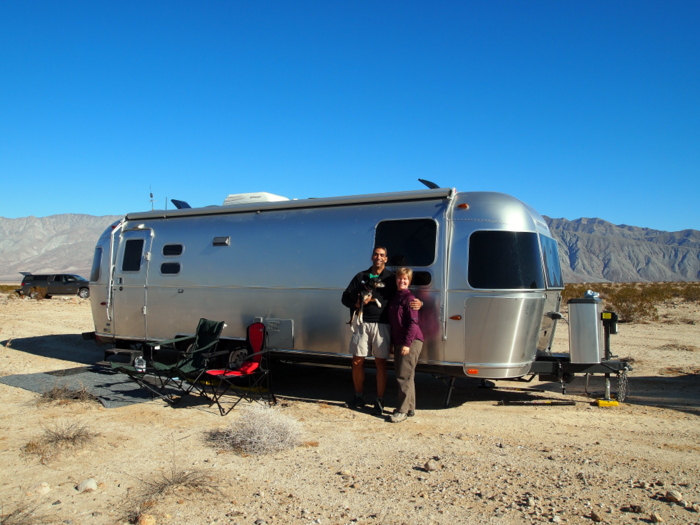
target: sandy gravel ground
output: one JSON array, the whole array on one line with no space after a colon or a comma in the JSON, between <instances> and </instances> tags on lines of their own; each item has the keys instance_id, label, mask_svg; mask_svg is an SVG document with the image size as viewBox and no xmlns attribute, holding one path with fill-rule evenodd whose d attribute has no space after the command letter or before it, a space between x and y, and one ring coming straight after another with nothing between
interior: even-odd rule
<instances>
[{"instance_id":1,"label":"sandy gravel ground","mask_svg":"<svg viewBox=\"0 0 700 525\"><path fill-rule=\"evenodd\" d=\"M450 409L441 408L446 388L429 374L418 378L418 414L404 423L394 425L368 413L352 411L341 406L351 389L349 370L299 366L276 369L276 388L282 412L302 422L304 444L292 450L263 456L247 456L219 449L207 439L210 431L233 426L250 407L242 404L224 419L199 398L186 399L176 407L157 400L109 410L96 403L38 404L38 394L0 384L0 494L3 523L123 524L140 515L140 524L449 524L586 523L700 523L700 311L698 303L661 306L661 321L649 324L621 324L612 341L613 353L634 359L630 397L618 408L593 407L580 377L562 395L558 384L534 382L522 386L543 388L545 392L482 389L473 380L461 380ZM0 376L69 369L100 361L103 350L81 339L80 332L93 330L88 301L59 297L44 301L12 300L0 295ZM84 447L41 459L26 448L48 429L75 423L98 435ZM204 475L208 482L161 497L140 498L148 487L183 470ZM501 401L570 400L574 406L501 405ZM560 324L554 351L567 351L566 325ZM97 482L96 490L79 492L76 487L90 477ZM593 380L588 390L602 393L602 381ZM666 501L675 490L681 503ZM394 385L387 398L394 399ZM370 371L367 385L375 379Z\"/></svg>"}]
</instances>

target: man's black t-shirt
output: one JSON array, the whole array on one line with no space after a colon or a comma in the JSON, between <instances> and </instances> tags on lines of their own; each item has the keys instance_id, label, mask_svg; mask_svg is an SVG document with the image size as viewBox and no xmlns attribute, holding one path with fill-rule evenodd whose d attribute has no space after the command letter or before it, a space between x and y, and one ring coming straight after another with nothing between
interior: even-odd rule
<instances>
[{"instance_id":1,"label":"man's black t-shirt","mask_svg":"<svg viewBox=\"0 0 700 525\"><path fill-rule=\"evenodd\" d=\"M387 307L390 300L395 294L397 289L396 285L395 274L391 271L385 268L379 275L380 279L386 286L382 288L375 288L372 295L381 302L381 307L377 306L376 302L371 302L365 305L363 311L363 318L364 322L369 322L389 324L389 320ZM369 269L358 273L352 280L342 295L342 303L353 311L358 298L358 294L365 289L363 282L369 283L371 267Z\"/></svg>"}]
</instances>

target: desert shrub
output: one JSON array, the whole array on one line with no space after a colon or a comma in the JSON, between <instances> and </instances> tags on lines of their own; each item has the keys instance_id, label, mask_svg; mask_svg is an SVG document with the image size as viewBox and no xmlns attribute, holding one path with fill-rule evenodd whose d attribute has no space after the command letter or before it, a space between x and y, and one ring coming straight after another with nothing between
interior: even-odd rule
<instances>
[{"instance_id":1,"label":"desert shrub","mask_svg":"<svg viewBox=\"0 0 700 525\"><path fill-rule=\"evenodd\" d=\"M87 426L79 423L56 423L53 427L44 429L43 435L36 439L29 442L24 448L24 453L39 456L42 463L46 463L61 451L68 449L77 449L81 448L87 444L99 434L91 432Z\"/></svg>"},{"instance_id":2,"label":"desert shrub","mask_svg":"<svg viewBox=\"0 0 700 525\"><path fill-rule=\"evenodd\" d=\"M191 492L202 492L216 489L210 474L200 470L184 470L174 466L167 471L163 471L152 480L141 480L143 487L140 491L138 498L141 505L148 502L173 494L183 489L187 489Z\"/></svg>"},{"instance_id":3,"label":"desert shrub","mask_svg":"<svg viewBox=\"0 0 700 525\"><path fill-rule=\"evenodd\" d=\"M293 418L282 413L279 409L262 405L255 405L246 412L229 429L215 433L212 437L216 444L225 448L229 448L245 454L257 455L277 452L293 448L301 444L301 424Z\"/></svg>"},{"instance_id":4,"label":"desert shrub","mask_svg":"<svg viewBox=\"0 0 700 525\"><path fill-rule=\"evenodd\" d=\"M67 404L73 401L84 402L96 401L96 398L84 387L77 390L72 390L65 386L55 386L50 390L43 393L39 398L38 403L48 403L55 402L61 404Z\"/></svg>"},{"instance_id":5,"label":"desert shrub","mask_svg":"<svg viewBox=\"0 0 700 525\"><path fill-rule=\"evenodd\" d=\"M695 352L700 350L697 346L691 345L686 345L678 343L670 343L663 345L659 348L663 350L676 350L688 352Z\"/></svg>"},{"instance_id":6,"label":"desert shrub","mask_svg":"<svg viewBox=\"0 0 700 525\"><path fill-rule=\"evenodd\" d=\"M38 300L42 300L45 299L48 291L48 287L42 287L36 286L30 288L29 295L30 298Z\"/></svg>"},{"instance_id":7,"label":"desert shrub","mask_svg":"<svg viewBox=\"0 0 700 525\"><path fill-rule=\"evenodd\" d=\"M614 290L607 295L606 300L611 309L617 313L621 322L637 322L647 320L658 320L658 313L654 301L649 295L644 293L644 287L640 287L630 283L629 285L620 287Z\"/></svg>"},{"instance_id":8,"label":"desert shrub","mask_svg":"<svg viewBox=\"0 0 700 525\"><path fill-rule=\"evenodd\" d=\"M700 283L684 283L684 286L679 286L678 293L679 297L680 297L686 301L693 302L700 302Z\"/></svg>"},{"instance_id":9,"label":"desert shrub","mask_svg":"<svg viewBox=\"0 0 700 525\"><path fill-rule=\"evenodd\" d=\"M589 289L589 285L585 284L575 283L565 284L565 288L562 292L562 304L567 304L570 299L577 298L582 298L587 290Z\"/></svg>"},{"instance_id":10,"label":"desert shrub","mask_svg":"<svg viewBox=\"0 0 700 525\"><path fill-rule=\"evenodd\" d=\"M130 523L140 523L143 516L157 505L159 500L168 495L180 494L184 491L191 493L210 493L221 492L213 476L201 470L196 469L188 470L182 469L177 466L177 461L174 456L171 468L153 475L151 479L138 479L143 485L123 503L122 509L124 520Z\"/></svg>"},{"instance_id":11,"label":"desert shrub","mask_svg":"<svg viewBox=\"0 0 700 525\"><path fill-rule=\"evenodd\" d=\"M0 504L0 525L35 525L49 523L49 518L37 512L40 504L37 502L25 502L15 506L12 510L6 509L4 503Z\"/></svg>"}]
</instances>

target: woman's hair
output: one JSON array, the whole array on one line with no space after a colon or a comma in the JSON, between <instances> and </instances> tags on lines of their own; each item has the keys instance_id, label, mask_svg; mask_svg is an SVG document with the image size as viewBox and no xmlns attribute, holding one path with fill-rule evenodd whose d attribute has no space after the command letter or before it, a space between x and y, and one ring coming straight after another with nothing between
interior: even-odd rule
<instances>
[{"instance_id":1,"label":"woman's hair","mask_svg":"<svg viewBox=\"0 0 700 525\"><path fill-rule=\"evenodd\" d=\"M410 268L403 267L398 269L395 273L396 277L404 276L408 277L409 281L409 283L412 282L413 272L414 271Z\"/></svg>"}]
</instances>

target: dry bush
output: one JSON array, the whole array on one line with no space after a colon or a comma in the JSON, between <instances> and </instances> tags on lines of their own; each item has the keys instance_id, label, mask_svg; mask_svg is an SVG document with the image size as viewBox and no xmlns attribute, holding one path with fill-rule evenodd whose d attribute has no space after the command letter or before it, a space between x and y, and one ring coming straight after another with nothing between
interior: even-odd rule
<instances>
[{"instance_id":1,"label":"dry bush","mask_svg":"<svg viewBox=\"0 0 700 525\"><path fill-rule=\"evenodd\" d=\"M214 493L220 491L211 475L200 470L185 470L177 468L173 458L173 465L169 471L162 471L152 480L138 479L142 484L142 488L124 504L123 519L130 523L138 523L141 516L157 505L158 500L166 496L186 491L192 493Z\"/></svg>"},{"instance_id":2,"label":"dry bush","mask_svg":"<svg viewBox=\"0 0 700 525\"><path fill-rule=\"evenodd\" d=\"M254 405L246 412L228 429L210 434L210 438L216 445L250 455L257 455L273 453L293 448L301 444L301 425L296 419L281 413L280 409L263 405Z\"/></svg>"},{"instance_id":3,"label":"dry bush","mask_svg":"<svg viewBox=\"0 0 700 525\"><path fill-rule=\"evenodd\" d=\"M13 294L19 287L16 285L10 285L0 284L0 293L2 293Z\"/></svg>"},{"instance_id":4,"label":"dry bush","mask_svg":"<svg viewBox=\"0 0 700 525\"><path fill-rule=\"evenodd\" d=\"M208 492L217 488L214 485L212 476L200 470L185 470L177 468L174 465L169 471L163 472L153 481L141 480L145 487L141 492L139 498L143 503L159 499L185 489L191 492Z\"/></svg>"},{"instance_id":5,"label":"dry bush","mask_svg":"<svg viewBox=\"0 0 700 525\"><path fill-rule=\"evenodd\" d=\"M697 346L691 345L685 345L677 343L669 343L661 346L659 349L666 350L675 350L691 352L695 352L700 350Z\"/></svg>"},{"instance_id":6,"label":"dry bush","mask_svg":"<svg viewBox=\"0 0 700 525\"><path fill-rule=\"evenodd\" d=\"M98 399L90 393L87 388L83 387L77 390L72 390L65 386L55 386L50 390L43 393L38 400L38 404L55 402L59 404L67 404L73 402L94 402Z\"/></svg>"},{"instance_id":7,"label":"dry bush","mask_svg":"<svg viewBox=\"0 0 700 525\"><path fill-rule=\"evenodd\" d=\"M606 299L612 310L616 312L620 318L620 322L637 322L651 320L658 320L658 312L653 298L656 294L645 294L645 287L641 287L634 285L623 286L611 292Z\"/></svg>"},{"instance_id":8,"label":"dry bush","mask_svg":"<svg viewBox=\"0 0 700 525\"><path fill-rule=\"evenodd\" d=\"M593 285L584 284L576 283L565 284L565 288L562 292L562 304L567 304L570 299L578 298L582 298L587 290Z\"/></svg>"},{"instance_id":9,"label":"dry bush","mask_svg":"<svg viewBox=\"0 0 700 525\"><path fill-rule=\"evenodd\" d=\"M44 429L44 433L38 438L29 442L24 448L24 453L39 456L40 461L45 464L62 451L68 449L76 450L83 447L100 434L91 432L86 425L74 422L72 423L57 423L51 428Z\"/></svg>"},{"instance_id":10,"label":"dry bush","mask_svg":"<svg viewBox=\"0 0 700 525\"><path fill-rule=\"evenodd\" d=\"M32 502L18 504L13 510L6 513L6 511L4 503L0 505L0 525L35 525L49 523L48 517L36 513L40 503Z\"/></svg>"},{"instance_id":11,"label":"dry bush","mask_svg":"<svg viewBox=\"0 0 700 525\"><path fill-rule=\"evenodd\" d=\"M30 288L29 295L30 298L38 300L42 300L45 299L48 292L48 287L42 287L36 286Z\"/></svg>"}]
</instances>

